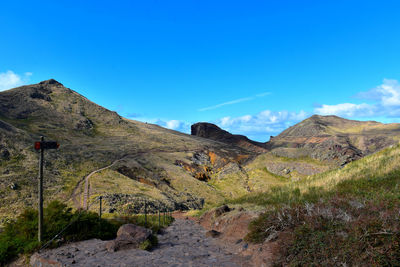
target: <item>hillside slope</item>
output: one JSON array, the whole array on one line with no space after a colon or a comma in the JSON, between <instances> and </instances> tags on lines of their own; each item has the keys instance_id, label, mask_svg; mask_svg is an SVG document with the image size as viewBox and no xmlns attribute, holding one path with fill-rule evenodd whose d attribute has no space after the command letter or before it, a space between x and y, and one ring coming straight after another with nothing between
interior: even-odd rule
<instances>
[{"instance_id":1,"label":"hillside slope","mask_svg":"<svg viewBox=\"0 0 400 267\"><path fill-rule=\"evenodd\" d=\"M272 138L267 144L268 149L276 155L294 158L305 157L309 157L320 160L334 162L339 165L344 165L352 161L380 150L388 146L395 144L399 141L400 133L400 124L396 123L389 124L385 124L373 121L361 121L349 120L334 116L323 116L315 115L287 129L277 136Z\"/></svg>"},{"instance_id":2,"label":"hillside slope","mask_svg":"<svg viewBox=\"0 0 400 267\"><path fill-rule=\"evenodd\" d=\"M54 80L48 80L32 85L23 86L0 93L0 223L15 216L22 208L35 205L37 198L38 153L33 149L33 143L43 136L48 140L57 140L61 145L60 149L45 151L45 201L59 199L76 208L98 209L97 196L103 196L105 212L142 212L146 201L150 212L159 208L184 209L198 208L255 192L263 192L274 186L289 184L333 168L339 164L344 164L397 142L400 126L396 124L382 124L375 122L363 122L351 121L331 116L314 116L290 128L266 144L252 141L243 136L233 135L211 124L201 123L192 126L192 136L154 125L126 119L92 102L83 96Z\"/></svg>"},{"instance_id":3,"label":"hillside slope","mask_svg":"<svg viewBox=\"0 0 400 267\"><path fill-rule=\"evenodd\" d=\"M105 209L121 211L131 209L138 211L143 208L144 198L148 201L150 208L158 206L174 209L200 208L204 203L204 199L211 202L220 201L223 197L218 191L203 180L230 162L240 165L252 157L251 153L240 148L211 140L188 135L150 124L129 120L90 101L81 95L54 80L48 80L37 84L24 86L6 91L0 93L0 213L3 220L7 217L15 217L15 212L23 207L35 205L37 197L38 154L33 148L33 144L42 135L48 140L57 140L61 145L57 151L49 150L45 152L45 200L58 199L68 202L78 208L83 206L84 199L87 194L91 205L98 195L105 195ZM92 174L85 186L85 177Z\"/></svg>"},{"instance_id":4,"label":"hillside slope","mask_svg":"<svg viewBox=\"0 0 400 267\"><path fill-rule=\"evenodd\" d=\"M327 172L317 174L297 182L282 186L278 186L267 192L250 194L230 202L233 205L243 206L262 211L258 218L249 223L249 232L244 239L255 245L250 245L252 261L259 263L255 266L272 264L282 266L307 266L312 265L321 266L335 266L339 265L356 266L399 266L400 252L400 232L399 223L400 197L400 145L396 145L350 163L343 168L333 169ZM230 225L235 225L234 221L230 220ZM221 223L223 217L217 222Z\"/></svg>"}]
</instances>

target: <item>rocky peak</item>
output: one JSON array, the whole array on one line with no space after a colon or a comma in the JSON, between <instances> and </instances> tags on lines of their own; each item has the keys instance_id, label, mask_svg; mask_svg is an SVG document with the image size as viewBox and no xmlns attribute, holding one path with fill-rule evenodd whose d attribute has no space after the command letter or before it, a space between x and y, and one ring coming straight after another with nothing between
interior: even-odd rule
<instances>
[{"instance_id":1,"label":"rocky peak","mask_svg":"<svg viewBox=\"0 0 400 267\"><path fill-rule=\"evenodd\" d=\"M220 128L214 124L203 122L199 122L191 126L191 135L197 136L217 141L228 144L237 146L253 152L266 152L266 148L264 143L256 142L249 139L245 136L241 135L234 135Z\"/></svg>"},{"instance_id":2,"label":"rocky peak","mask_svg":"<svg viewBox=\"0 0 400 267\"><path fill-rule=\"evenodd\" d=\"M217 125L205 122L198 122L200 123L193 124L191 127L191 135L197 136L205 138L210 138L215 140L224 138L229 138L233 135L228 132L218 127Z\"/></svg>"},{"instance_id":3,"label":"rocky peak","mask_svg":"<svg viewBox=\"0 0 400 267\"><path fill-rule=\"evenodd\" d=\"M59 82L54 79L50 79L48 80L42 81L38 84L43 85L50 85L63 86L63 84Z\"/></svg>"}]
</instances>

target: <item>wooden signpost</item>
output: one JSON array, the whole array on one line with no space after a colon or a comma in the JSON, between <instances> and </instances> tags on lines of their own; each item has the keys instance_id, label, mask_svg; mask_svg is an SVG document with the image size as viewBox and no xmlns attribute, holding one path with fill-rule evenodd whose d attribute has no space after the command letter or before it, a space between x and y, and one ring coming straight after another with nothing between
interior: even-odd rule
<instances>
[{"instance_id":1,"label":"wooden signpost","mask_svg":"<svg viewBox=\"0 0 400 267\"><path fill-rule=\"evenodd\" d=\"M55 149L59 148L59 143L58 143L54 141L44 141L44 137L42 135L41 137L41 141L40 142L36 142L35 141L34 148L39 151L40 149L39 167L39 171L38 192L38 208L39 212L38 217L38 241L42 243L43 229L43 170L44 154L44 150L47 149Z\"/></svg>"}]
</instances>

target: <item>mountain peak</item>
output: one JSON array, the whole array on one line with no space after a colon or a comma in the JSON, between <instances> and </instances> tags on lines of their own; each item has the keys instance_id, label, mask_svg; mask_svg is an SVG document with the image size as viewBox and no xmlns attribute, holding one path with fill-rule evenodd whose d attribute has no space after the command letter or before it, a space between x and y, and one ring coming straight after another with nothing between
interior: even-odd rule
<instances>
[{"instance_id":1,"label":"mountain peak","mask_svg":"<svg viewBox=\"0 0 400 267\"><path fill-rule=\"evenodd\" d=\"M54 85L63 86L63 84L54 79L48 79L50 80L45 80L40 82L39 84L44 85Z\"/></svg>"}]
</instances>

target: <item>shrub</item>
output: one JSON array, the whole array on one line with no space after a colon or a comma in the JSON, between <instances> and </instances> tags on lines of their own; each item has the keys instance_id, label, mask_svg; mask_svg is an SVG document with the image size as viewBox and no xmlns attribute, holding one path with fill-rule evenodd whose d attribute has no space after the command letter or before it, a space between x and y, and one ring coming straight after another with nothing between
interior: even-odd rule
<instances>
[{"instance_id":1,"label":"shrub","mask_svg":"<svg viewBox=\"0 0 400 267\"><path fill-rule=\"evenodd\" d=\"M108 220L100 219L96 213L83 211L78 211L74 213L64 204L58 201L52 201L44 210L44 225L43 240L51 240L57 234L61 232L69 224L71 225L59 236L59 240L52 242L50 246L58 245L60 241L75 241L93 238L108 239L114 238L118 229L121 224L117 222L109 222ZM4 230L0 234L0 265L5 264L12 259L22 253L30 253L40 248L41 244L37 241L38 232L37 230L38 220L38 214L36 210L32 209L25 209L17 218L17 219L6 224Z\"/></svg>"},{"instance_id":2,"label":"shrub","mask_svg":"<svg viewBox=\"0 0 400 267\"><path fill-rule=\"evenodd\" d=\"M279 233L284 232L288 233L284 242L279 243L281 257L277 260L276 265L303 266L326 266L347 265L400 266L400 200L397 186L400 176L389 174L384 177L359 180L349 180L339 183L334 191L317 194L319 197L302 195L299 200L307 199L311 202L295 201L289 204L277 206L262 214L249 225L250 232L245 239L250 242L260 243L277 237L279 242Z\"/></svg>"},{"instance_id":3,"label":"shrub","mask_svg":"<svg viewBox=\"0 0 400 267\"><path fill-rule=\"evenodd\" d=\"M149 239L145 240L144 242L140 244L139 248L143 250L150 250L156 246L158 245L158 241L157 236L153 235L150 235Z\"/></svg>"}]
</instances>

